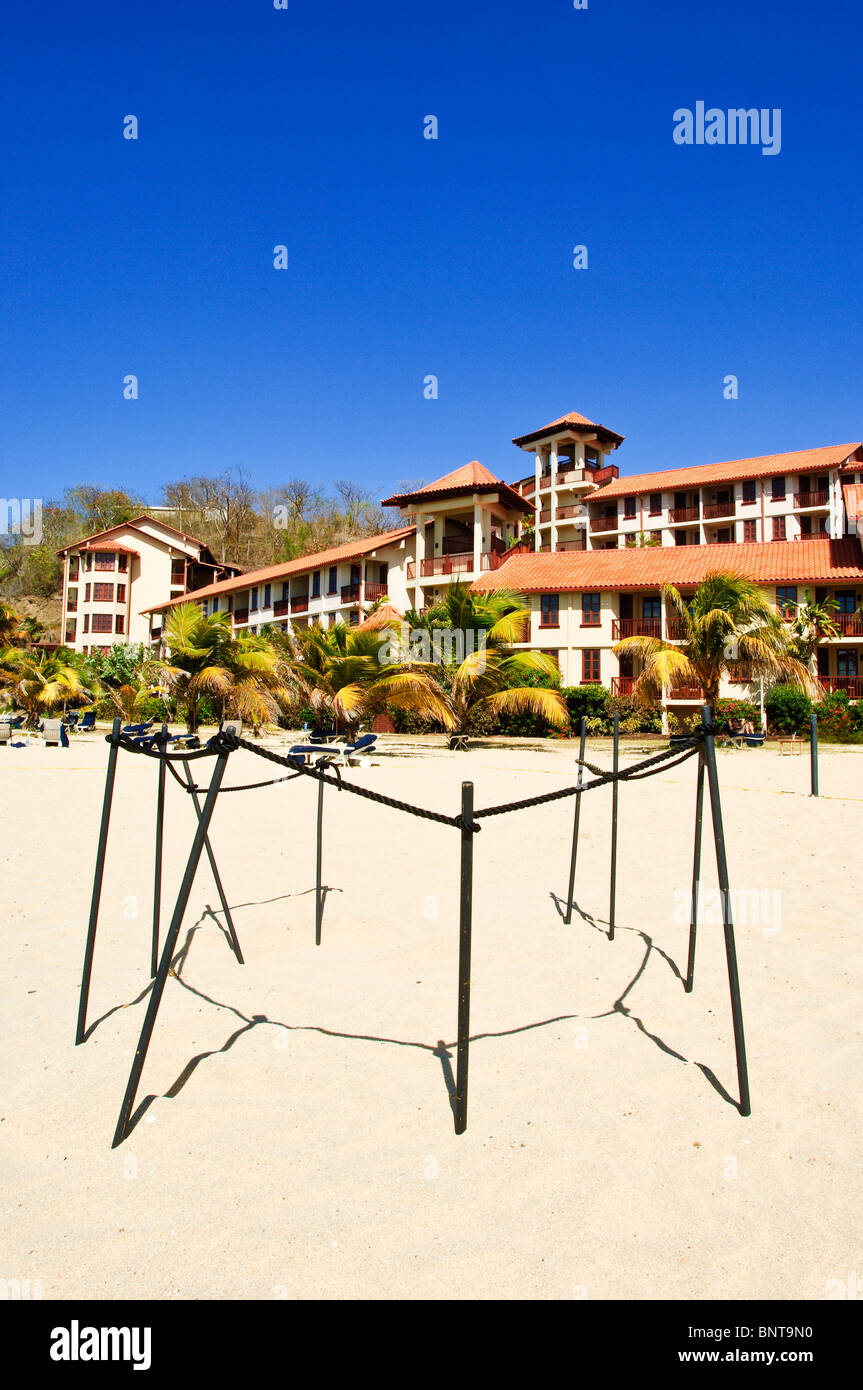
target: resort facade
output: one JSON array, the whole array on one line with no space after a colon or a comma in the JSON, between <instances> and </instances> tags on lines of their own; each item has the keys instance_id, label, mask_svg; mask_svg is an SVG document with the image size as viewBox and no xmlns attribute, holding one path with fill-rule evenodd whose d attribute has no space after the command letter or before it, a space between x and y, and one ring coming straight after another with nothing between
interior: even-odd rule
<instances>
[{"instance_id":1,"label":"resort facade","mask_svg":"<svg viewBox=\"0 0 863 1390\"><path fill-rule=\"evenodd\" d=\"M789 618L798 602L835 600L837 636L823 641L817 656L824 687L863 697L863 563L858 528L863 506L863 445L856 443L622 477L611 459L624 437L573 412L512 442L533 455L534 473L509 484L475 460L418 489L384 498L384 504L400 510L404 524L393 530L251 573L218 575L199 587L166 588L139 614L148 642L161 642L166 611L191 597L207 613L227 611L235 631L257 631L268 623L290 628L341 621L359 626L371 606L385 599L400 613L431 608L457 579L481 592L502 588L525 594L532 612L523 647L546 652L556 659L564 685L600 682L619 694L629 694L639 671L612 650L621 637L637 635L679 639L679 628L663 597L663 585L674 584L686 598L710 571L730 568L756 581ZM668 689L662 703L671 710L700 702L700 691ZM742 672L725 693L758 696ZM83 554L106 538L92 538L71 549Z\"/></svg>"}]
</instances>

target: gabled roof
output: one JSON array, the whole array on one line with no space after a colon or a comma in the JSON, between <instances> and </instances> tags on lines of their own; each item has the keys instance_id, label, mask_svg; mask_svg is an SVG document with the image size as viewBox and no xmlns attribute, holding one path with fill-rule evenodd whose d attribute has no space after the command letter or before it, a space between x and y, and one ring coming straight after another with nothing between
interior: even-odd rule
<instances>
[{"instance_id":1,"label":"gabled roof","mask_svg":"<svg viewBox=\"0 0 863 1390\"><path fill-rule=\"evenodd\" d=\"M198 601L223 594L231 593L276 580L285 579L370 553L389 544L396 544L415 533L416 527L411 525L370 537L357 538L338 547L306 555L298 559L248 572L230 579L219 581L144 610L143 612L158 612L184 602Z\"/></svg>"},{"instance_id":2,"label":"gabled roof","mask_svg":"<svg viewBox=\"0 0 863 1390\"><path fill-rule=\"evenodd\" d=\"M60 556L71 550L97 548L93 543L115 534L126 526L139 530L142 523L148 523L198 547L200 551L210 557L210 562L224 568L236 571L240 568L230 563L216 561L207 545L196 537L178 530L160 519L145 513L97 533L82 538L69 544L56 552ZM109 550L112 546L105 544L101 548ZM120 549L120 545L115 545L113 549ZM164 544L171 544L165 540Z\"/></svg>"},{"instance_id":3,"label":"gabled roof","mask_svg":"<svg viewBox=\"0 0 863 1390\"><path fill-rule=\"evenodd\" d=\"M501 500L509 508L532 514L535 510L534 504L523 498L478 460L474 460L467 464L422 487L408 493L398 494L383 500L382 506L404 506L421 502L425 498L431 499L482 493L496 492L500 494Z\"/></svg>"},{"instance_id":4,"label":"gabled roof","mask_svg":"<svg viewBox=\"0 0 863 1390\"><path fill-rule=\"evenodd\" d=\"M615 479L590 495L590 503L603 502L617 497L670 489L677 490L717 483L730 482L792 472L807 472L838 466L863 446L858 442L711 464L632 475Z\"/></svg>"},{"instance_id":5,"label":"gabled roof","mask_svg":"<svg viewBox=\"0 0 863 1390\"><path fill-rule=\"evenodd\" d=\"M696 587L711 571L734 571L758 583L839 582L863 582L863 552L857 538L688 546L621 548L594 551L515 554L497 570L480 576L471 587L478 592L505 588L522 593L558 591L656 589L665 583L686 587Z\"/></svg>"},{"instance_id":6,"label":"gabled roof","mask_svg":"<svg viewBox=\"0 0 863 1390\"><path fill-rule=\"evenodd\" d=\"M513 443L520 448L529 444L568 430L576 432L594 432L600 440L617 446L623 442L624 436L573 411L551 422L540 429L513 439Z\"/></svg>"}]
</instances>

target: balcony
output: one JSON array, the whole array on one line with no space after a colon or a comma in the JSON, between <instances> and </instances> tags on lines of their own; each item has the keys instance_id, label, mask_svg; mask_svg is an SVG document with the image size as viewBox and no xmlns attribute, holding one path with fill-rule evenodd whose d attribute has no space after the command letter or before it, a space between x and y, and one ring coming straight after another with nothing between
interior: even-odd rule
<instances>
[{"instance_id":1,"label":"balcony","mask_svg":"<svg viewBox=\"0 0 863 1390\"><path fill-rule=\"evenodd\" d=\"M610 481L619 477L619 470L617 465L610 465L600 469L594 470L592 474L592 481L599 487Z\"/></svg>"},{"instance_id":2,"label":"balcony","mask_svg":"<svg viewBox=\"0 0 863 1390\"><path fill-rule=\"evenodd\" d=\"M820 539L821 540L830 539L829 533L826 528L823 530L814 530L806 532L801 532L799 536L795 538L803 541Z\"/></svg>"},{"instance_id":3,"label":"balcony","mask_svg":"<svg viewBox=\"0 0 863 1390\"><path fill-rule=\"evenodd\" d=\"M863 615L851 613L833 614L833 622L842 637L863 637Z\"/></svg>"},{"instance_id":4,"label":"balcony","mask_svg":"<svg viewBox=\"0 0 863 1390\"><path fill-rule=\"evenodd\" d=\"M586 548L585 540L582 538L575 540L559 541L556 547L557 551L584 551ZM550 550L550 547L542 547L543 550Z\"/></svg>"},{"instance_id":5,"label":"balcony","mask_svg":"<svg viewBox=\"0 0 863 1390\"><path fill-rule=\"evenodd\" d=\"M733 517L735 512L735 505L733 500L730 501L713 503L705 505L703 512L704 520L713 520Z\"/></svg>"},{"instance_id":6,"label":"balcony","mask_svg":"<svg viewBox=\"0 0 863 1390\"><path fill-rule=\"evenodd\" d=\"M700 514L698 506L693 507L669 508L669 520L670 524L679 524L696 522L700 519Z\"/></svg>"},{"instance_id":7,"label":"balcony","mask_svg":"<svg viewBox=\"0 0 863 1390\"><path fill-rule=\"evenodd\" d=\"M556 520L566 520L583 516L585 511L582 504L573 504L571 505L559 506L556 510Z\"/></svg>"},{"instance_id":8,"label":"balcony","mask_svg":"<svg viewBox=\"0 0 863 1390\"><path fill-rule=\"evenodd\" d=\"M697 685L691 685L686 684L672 687L666 691L667 697L671 700L682 700L703 702L704 697L702 689Z\"/></svg>"},{"instance_id":9,"label":"balcony","mask_svg":"<svg viewBox=\"0 0 863 1390\"><path fill-rule=\"evenodd\" d=\"M632 695L635 681L634 676L623 675L611 677L610 688L612 696L625 695Z\"/></svg>"},{"instance_id":10,"label":"balcony","mask_svg":"<svg viewBox=\"0 0 863 1390\"><path fill-rule=\"evenodd\" d=\"M821 676L820 681L825 690L831 693L843 691L853 700L863 699L863 676L839 676L835 677Z\"/></svg>"},{"instance_id":11,"label":"balcony","mask_svg":"<svg viewBox=\"0 0 863 1390\"><path fill-rule=\"evenodd\" d=\"M666 639L673 641L680 641L685 639L687 635L687 626L686 621L678 617L666 618Z\"/></svg>"},{"instance_id":12,"label":"balcony","mask_svg":"<svg viewBox=\"0 0 863 1390\"><path fill-rule=\"evenodd\" d=\"M659 619L613 619L612 624L612 640L617 641L624 637L636 636L656 638L661 638L661 623Z\"/></svg>"},{"instance_id":13,"label":"balcony","mask_svg":"<svg viewBox=\"0 0 863 1390\"><path fill-rule=\"evenodd\" d=\"M234 609L233 614L233 621L235 625L244 624L248 622L249 616L249 610L247 606L246 608Z\"/></svg>"},{"instance_id":14,"label":"balcony","mask_svg":"<svg viewBox=\"0 0 863 1390\"><path fill-rule=\"evenodd\" d=\"M825 508L829 506L829 491L825 490L797 492L794 495L794 508Z\"/></svg>"},{"instance_id":15,"label":"balcony","mask_svg":"<svg viewBox=\"0 0 863 1390\"><path fill-rule=\"evenodd\" d=\"M340 602L344 605L352 605L360 603L360 585L357 583L341 586L340 595Z\"/></svg>"},{"instance_id":16,"label":"balcony","mask_svg":"<svg viewBox=\"0 0 863 1390\"><path fill-rule=\"evenodd\" d=\"M550 507L540 510L538 518L540 524L545 524L551 521L552 513Z\"/></svg>"},{"instance_id":17,"label":"balcony","mask_svg":"<svg viewBox=\"0 0 863 1390\"><path fill-rule=\"evenodd\" d=\"M614 531L618 529L619 522L617 516L612 517L604 517L592 518L589 523L591 533Z\"/></svg>"},{"instance_id":18,"label":"balcony","mask_svg":"<svg viewBox=\"0 0 863 1390\"><path fill-rule=\"evenodd\" d=\"M372 603L376 602L387 596L388 590L388 585L381 583L372 583L367 581L364 588L365 600Z\"/></svg>"},{"instance_id":19,"label":"balcony","mask_svg":"<svg viewBox=\"0 0 863 1390\"><path fill-rule=\"evenodd\" d=\"M420 566L420 575L421 579L464 575L474 573L474 556L472 552L461 554L423 559ZM505 554L499 551L481 552L479 570L484 572L497 569L504 562ZM407 562L407 580L412 581L415 577L415 562Z\"/></svg>"},{"instance_id":20,"label":"balcony","mask_svg":"<svg viewBox=\"0 0 863 1390\"><path fill-rule=\"evenodd\" d=\"M290 609L290 602L289 598L282 598L274 603L273 607L274 617L279 617L288 616Z\"/></svg>"}]
</instances>

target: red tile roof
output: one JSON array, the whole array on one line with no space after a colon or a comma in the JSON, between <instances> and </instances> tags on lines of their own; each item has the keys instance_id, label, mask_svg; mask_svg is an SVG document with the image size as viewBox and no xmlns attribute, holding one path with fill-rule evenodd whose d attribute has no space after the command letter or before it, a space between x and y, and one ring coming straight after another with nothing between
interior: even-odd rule
<instances>
[{"instance_id":1,"label":"red tile roof","mask_svg":"<svg viewBox=\"0 0 863 1390\"><path fill-rule=\"evenodd\" d=\"M859 442L817 448L813 449L684 468L678 468L617 478L591 495L590 502L601 502L617 497L668 489L681 489L714 483L729 482L783 473L808 472L837 466L863 447Z\"/></svg>"},{"instance_id":2,"label":"red tile roof","mask_svg":"<svg viewBox=\"0 0 863 1390\"><path fill-rule=\"evenodd\" d=\"M83 548L95 549L91 542L110 536L124 527L138 528L140 523L149 522L199 547L200 550L211 557L211 562L216 563L208 546L197 538L175 528L160 519L145 513L97 533L71 543L55 552L59 555L64 555L68 551ZM222 567L237 570L237 566L225 563ZM109 544L103 548L112 549ZM120 549L118 545L113 549Z\"/></svg>"},{"instance_id":3,"label":"red tile roof","mask_svg":"<svg viewBox=\"0 0 863 1390\"><path fill-rule=\"evenodd\" d=\"M363 622L359 624L359 630L366 631L373 631L378 630L389 624L400 624L403 620L402 615L390 603L385 603L366 617Z\"/></svg>"},{"instance_id":4,"label":"red tile roof","mask_svg":"<svg viewBox=\"0 0 863 1390\"><path fill-rule=\"evenodd\" d=\"M367 554L384 546L397 543L415 533L416 527L411 525L370 537L358 538L332 549L307 555L295 560L249 572L230 579L220 581L142 611L157 612L184 602L197 601L214 596L240 591L269 581L287 578Z\"/></svg>"},{"instance_id":5,"label":"red tile roof","mask_svg":"<svg viewBox=\"0 0 863 1390\"><path fill-rule=\"evenodd\" d=\"M818 540L690 546L623 548L593 551L517 554L508 559L499 569L479 577L471 587L479 592L505 588L521 593L594 590L656 589L665 583L686 587L697 586L710 572L733 570L759 583L863 581L863 552L857 538Z\"/></svg>"},{"instance_id":6,"label":"red tile roof","mask_svg":"<svg viewBox=\"0 0 863 1390\"><path fill-rule=\"evenodd\" d=\"M863 484L849 484L843 490L844 503L848 519L859 522L863 517Z\"/></svg>"},{"instance_id":7,"label":"red tile roof","mask_svg":"<svg viewBox=\"0 0 863 1390\"><path fill-rule=\"evenodd\" d=\"M505 503L512 509L517 509L529 514L535 511L534 503L527 501L478 461L474 460L434 481L408 493L398 494L383 500L382 506L402 506L421 501L425 498L466 495L476 492L481 493L498 492Z\"/></svg>"},{"instance_id":8,"label":"red tile roof","mask_svg":"<svg viewBox=\"0 0 863 1390\"><path fill-rule=\"evenodd\" d=\"M606 427L591 420L577 412L570 412L538 430L513 439L514 445L521 447L567 429L578 431L594 431L603 442L622 443L625 437Z\"/></svg>"}]
</instances>

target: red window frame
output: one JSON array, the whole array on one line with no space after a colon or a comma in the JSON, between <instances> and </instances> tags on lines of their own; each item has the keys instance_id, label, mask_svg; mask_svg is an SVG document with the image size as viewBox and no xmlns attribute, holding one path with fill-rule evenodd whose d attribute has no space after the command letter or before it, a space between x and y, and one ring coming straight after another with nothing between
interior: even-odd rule
<instances>
[{"instance_id":1,"label":"red window frame","mask_svg":"<svg viewBox=\"0 0 863 1390\"><path fill-rule=\"evenodd\" d=\"M560 627L559 616L559 594L542 594L540 601L540 628L556 628Z\"/></svg>"},{"instance_id":2,"label":"red window frame","mask_svg":"<svg viewBox=\"0 0 863 1390\"><path fill-rule=\"evenodd\" d=\"M122 635L124 634L125 619L123 614L117 614L115 617L115 623L114 628L115 634Z\"/></svg>"},{"instance_id":3,"label":"red window frame","mask_svg":"<svg viewBox=\"0 0 863 1390\"><path fill-rule=\"evenodd\" d=\"M582 596L582 612L581 627L599 627L601 623L601 594L597 591L583 591Z\"/></svg>"},{"instance_id":4,"label":"red window frame","mask_svg":"<svg viewBox=\"0 0 863 1390\"><path fill-rule=\"evenodd\" d=\"M112 615L107 613L94 613L92 616L92 632L102 634L106 633L110 634L112 630Z\"/></svg>"},{"instance_id":5,"label":"red window frame","mask_svg":"<svg viewBox=\"0 0 863 1390\"><path fill-rule=\"evenodd\" d=\"M775 541L784 541L786 538L786 516L777 516L772 518L772 539Z\"/></svg>"},{"instance_id":6,"label":"red window frame","mask_svg":"<svg viewBox=\"0 0 863 1390\"><path fill-rule=\"evenodd\" d=\"M113 571L115 568L116 557L114 552L97 552L95 556L95 570L100 571Z\"/></svg>"},{"instance_id":7,"label":"red window frame","mask_svg":"<svg viewBox=\"0 0 863 1390\"><path fill-rule=\"evenodd\" d=\"M582 649L582 684L593 683L600 683L601 671L601 649Z\"/></svg>"},{"instance_id":8,"label":"red window frame","mask_svg":"<svg viewBox=\"0 0 863 1390\"><path fill-rule=\"evenodd\" d=\"M126 600L126 584L118 584L116 590L116 601L123 604Z\"/></svg>"},{"instance_id":9,"label":"red window frame","mask_svg":"<svg viewBox=\"0 0 863 1390\"><path fill-rule=\"evenodd\" d=\"M757 519L747 519L743 521L743 538L744 542L757 542Z\"/></svg>"},{"instance_id":10,"label":"red window frame","mask_svg":"<svg viewBox=\"0 0 863 1390\"><path fill-rule=\"evenodd\" d=\"M93 600L96 602L114 602L114 583L94 582L93 587Z\"/></svg>"}]
</instances>

